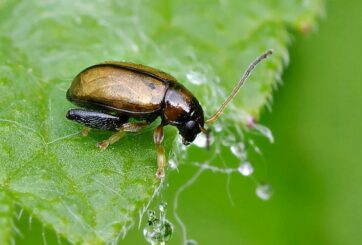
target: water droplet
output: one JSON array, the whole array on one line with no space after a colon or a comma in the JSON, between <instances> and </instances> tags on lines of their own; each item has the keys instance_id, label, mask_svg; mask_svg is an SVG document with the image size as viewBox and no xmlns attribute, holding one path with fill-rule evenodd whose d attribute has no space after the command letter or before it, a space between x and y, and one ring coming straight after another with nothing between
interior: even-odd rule
<instances>
[{"instance_id":1,"label":"water droplet","mask_svg":"<svg viewBox=\"0 0 362 245\"><path fill-rule=\"evenodd\" d=\"M176 161L176 160L171 158L169 161L169 165L171 169L177 169L177 165L178 165Z\"/></svg>"},{"instance_id":2,"label":"water droplet","mask_svg":"<svg viewBox=\"0 0 362 245\"><path fill-rule=\"evenodd\" d=\"M230 148L231 152L237 157L240 159L244 159L246 158L246 154L245 147L243 143L239 143L232 145Z\"/></svg>"},{"instance_id":3,"label":"water droplet","mask_svg":"<svg viewBox=\"0 0 362 245\"><path fill-rule=\"evenodd\" d=\"M186 75L186 76L190 83L194 84L195 85L200 85L206 82L206 77L201 74L202 73L197 72L190 70L192 71L189 71Z\"/></svg>"},{"instance_id":4,"label":"water droplet","mask_svg":"<svg viewBox=\"0 0 362 245\"><path fill-rule=\"evenodd\" d=\"M161 213L165 213L166 212L167 204L166 202L162 202L159 206L159 209Z\"/></svg>"},{"instance_id":5,"label":"water droplet","mask_svg":"<svg viewBox=\"0 0 362 245\"><path fill-rule=\"evenodd\" d=\"M246 162L242 164L241 164L239 168L238 169L238 170L241 174L245 176L249 176L254 172L254 168L253 167L250 163L251 162Z\"/></svg>"},{"instance_id":6,"label":"water droplet","mask_svg":"<svg viewBox=\"0 0 362 245\"><path fill-rule=\"evenodd\" d=\"M164 243L170 240L173 232L173 227L171 223L167 220L163 222L162 222L158 219L157 219L152 222L149 222L144 229L143 232L145 238L149 243L153 245L160 244L166 244Z\"/></svg>"},{"instance_id":7,"label":"water droplet","mask_svg":"<svg viewBox=\"0 0 362 245\"><path fill-rule=\"evenodd\" d=\"M163 202L162 202L159 207L160 213L160 218L156 218L156 212L152 210L151 209L148 213L148 221L145 228L143 229L143 233L146 240L152 245L164 244L171 239L171 238L173 231L173 225L166 218L166 213L167 203Z\"/></svg>"},{"instance_id":8,"label":"water droplet","mask_svg":"<svg viewBox=\"0 0 362 245\"><path fill-rule=\"evenodd\" d=\"M198 147L202 148L206 148L207 146L207 138L205 134L201 133L199 134L198 134L196 138L193 142L193 144L197 146ZM209 135L210 146L211 144L212 146L213 140L213 139L212 135Z\"/></svg>"},{"instance_id":9,"label":"water droplet","mask_svg":"<svg viewBox=\"0 0 362 245\"><path fill-rule=\"evenodd\" d=\"M265 200L269 200L271 197L272 193L272 189L270 185L268 184L260 184L256 189L256 194L260 199Z\"/></svg>"},{"instance_id":10,"label":"water droplet","mask_svg":"<svg viewBox=\"0 0 362 245\"><path fill-rule=\"evenodd\" d=\"M222 130L222 124L218 122L214 124L214 128L215 132L221 132Z\"/></svg>"},{"instance_id":11,"label":"water droplet","mask_svg":"<svg viewBox=\"0 0 362 245\"><path fill-rule=\"evenodd\" d=\"M156 218L156 212L152 210L149 210L148 213L148 220L151 221L155 220Z\"/></svg>"},{"instance_id":12,"label":"water droplet","mask_svg":"<svg viewBox=\"0 0 362 245\"><path fill-rule=\"evenodd\" d=\"M194 240L187 240L186 244L189 245L197 245L197 242Z\"/></svg>"},{"instance_id":13,"label":"water droplet","mask_svg":"<svg viewBox=\"0 0 362 245\"><path fill-rule=\"evenodd\" d=\"M253 128L254 129L267 138L268 138L271 143L274 143L274 138L270 129L264 126L257 124L255 124Z\"/></svg>"},{"instance_id":14,"label":"water droplet","mask_svg":"<svg viewBox=\"0 0 362 245\"><path fill-rule=\"evenodd\" d=\"M181 146L181 150L184 151L188 150L187 149L187 146L186 146L182 144Z\"/></svg>"}]
</instances>

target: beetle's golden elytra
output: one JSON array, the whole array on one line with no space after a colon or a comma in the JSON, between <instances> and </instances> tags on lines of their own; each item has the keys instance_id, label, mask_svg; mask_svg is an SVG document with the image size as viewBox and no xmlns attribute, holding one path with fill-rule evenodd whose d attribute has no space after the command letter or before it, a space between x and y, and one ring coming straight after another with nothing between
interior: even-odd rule
<instances>
[{"instance_id":1,"label":"beetle's golden elytra","mask_svg":"<svg viewBox=\"0 0 362 245\"><path fill-rule=\"evenodd\" d=\"M154 141L156 145L158 168L156 175L160 178L164 177L164 170L166 163L164 149L162 145L163 137L163 126L170 125L177 127L185 145L191 144L200 132L208 134L208 130L204 129L204 124L211 124L217 120L226 106L236 94L256 65L273 52L268 50L252 62L230 95L221 106L209 119L205 120L203 110L198 101L189 90L179 83L171 75L150 67L123 62L106 62L89 67L82 71L76 76L67 92L67 99L81 108L69 110L66 117L85 126L82 134L87 135L90 128L117 131L112 136L96 145L104 150L110 145L121 139L125 132L138 132L154 121L157 117L161 117L161 122L154 132ZM131 123L128 119L133 119Z\"/></svg>"}]
</instances>

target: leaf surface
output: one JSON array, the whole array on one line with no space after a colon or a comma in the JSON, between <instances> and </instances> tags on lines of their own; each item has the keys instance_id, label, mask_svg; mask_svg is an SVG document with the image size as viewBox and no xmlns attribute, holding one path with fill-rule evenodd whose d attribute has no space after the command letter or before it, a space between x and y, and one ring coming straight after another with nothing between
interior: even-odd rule
<instances>
[{"instance_id":1,"label":"leaf surface","mask_svg":"<svg viewBox=\"0 0 362 245\"><path fill-rule=\"evenodd\" d=\"M265 0L256 2L244 1L193 1L189 0L125 1L50 1L31 0L27 1L3 1L0 5L0 168L0 240L2 244L11 242L13 234L13 218L16 205L38 219L45 225L72 242L95 244L117 241L134 224L140 209L147 204L159 182L154 176L156 169L156 155L152 138L152 130L158 122L141 134L129 135L105 151L101 151L94 145L111 134L106 132L92 131L88 137L79 136L80 126L65 119L65 112L74 106L65 100L65 93L73 77L85 67L107 60L123 60L149 65L169 72L193 92L209 116L217 108L251 61L263 51L269 48L274 49L274 56L258 68L226 113L226 117L236 123L241 123L244 118L237 115L250 115L257 118L270 99L273 87L278 80L288 56L287 47L290 40L289 29L306 31L312 28L322 9L322 1L280 1ZM169 153L177 133L174 128L167 127L164 144Z\"/></svg>"}]
</instances>

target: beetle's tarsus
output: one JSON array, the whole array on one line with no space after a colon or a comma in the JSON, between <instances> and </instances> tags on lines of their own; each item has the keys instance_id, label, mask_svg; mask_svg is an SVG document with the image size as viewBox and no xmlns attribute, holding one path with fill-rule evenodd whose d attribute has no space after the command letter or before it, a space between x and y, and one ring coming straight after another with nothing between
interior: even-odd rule
<instances>
[{"instance_id":1,"label":"beetle's tarsus","mask_svg":"<svg viewBox=\"0 0 362 245\"><path fill-rule=\"evenodd\" d=\"M163 179L165 177L165 173L164 168L159 168L156 173L156 177L160 179Z\"/></svg>"},{"instance_id":2,"label":"beetle's tarsus","mask_svg":"<svg viewBox=\"0 0 362 245\"><path fill-rule=\"evenodd\" d=\"M109 140L106 140L99 142L95 145L102 150L106 150L107 148L110 144L108 141Z\"/></svg>"}]
</instances>

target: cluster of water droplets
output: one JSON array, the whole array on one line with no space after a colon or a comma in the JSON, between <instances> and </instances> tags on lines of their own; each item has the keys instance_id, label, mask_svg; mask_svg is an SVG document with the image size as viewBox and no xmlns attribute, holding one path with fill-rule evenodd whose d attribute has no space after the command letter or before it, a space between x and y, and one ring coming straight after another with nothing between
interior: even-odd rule
<instances>
[{"instance_id":1,"label":"cluster of water droplets","mask_svg":"<svg viewBox=\"0 0 362 245\"><path fill-rule=\"evenodd\" d=\"M165 243L171 239L173 232L173 226L171 222L166 219L166 212L167 204L163 201L159 206L159 215L158 217L156 211L152 210L148 210L148 220L146 225L143 230L143 233L146 240L152 245L164 245Z\"/></svg>"},{"instance_id":2,"label":"cluster of water droplets","mask_svg":"<svg viewBox=\"0 0 362 245\"><path fill-rule=\"evenodd\" d=\"M192 165L197 167L199 170L195 172L195 175L186 181L178 190L175 197L174 202L175 208L178 204L180 195L184 190L192 185L204 171L210 171L227 175L236 174L249 178L255 186L255 193L257 197L264 201L269 200L272 195L272 189L271 185L260 181L253 174L260 169L255 169L254 164L249 160L248 155L249 151L253 151L262 157L261 151L251 136L254 135L261 135L273 143L274 141L271 131L265 126L255 123L254 119L246 114L240 118L231 118L221 119L212 126L209 142L210 146L209 157L202 162L193 162ZM190 158L188 158L189 150L183 145L180 137L176 145L176 149L169 161L169 165L171 169L178 169L178 165L186 163L190 164ZM197 245L196 241L188 239L186 232L186 226L178 215L176 207L174 210L174 215L181 228L183 235L183 244L188 245ZM201 133L197 137L190 148L195 147L202 148L206 148L207 142L206 135ZM227 155L227 152L235 157L236 161L228 162L224 161L223 156ZM245 122L239 126L234 123L229 123L234 121ZM227 192L229 192L229 188L227 185ZM228 193L229 197L232 194ZM229 199L232 203L232 198ZM236 116L240 117L240 114Z\"/></svg>"}]
</instances>

